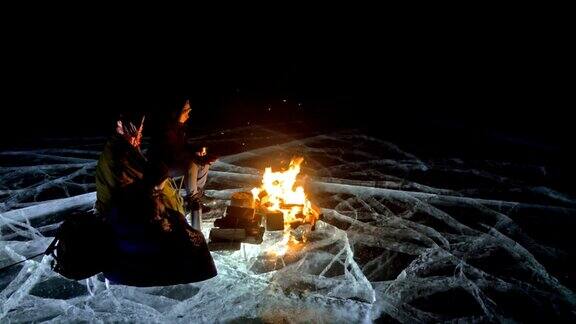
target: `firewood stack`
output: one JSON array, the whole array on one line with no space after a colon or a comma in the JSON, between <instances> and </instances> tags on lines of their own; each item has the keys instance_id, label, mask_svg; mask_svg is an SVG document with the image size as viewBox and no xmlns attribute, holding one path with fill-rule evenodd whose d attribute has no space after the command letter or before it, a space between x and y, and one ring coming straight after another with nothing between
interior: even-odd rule
<instances>
[{"instance_id":1,"label":"firewood stack","mask_svg":"<svg viewBox=\"0 0 576 324\"><path fill-rule=\"evenodd\" d=\"M254 202L251 192L239 192L232 195L230 206L227 207L224 217L215 220L214 224L215 228L210 231L209 240L209 246L210 250L240 250L240 243L261 244L263 239L264 227L261 226L262 222L262 215L255 213Z\"/></svg>"}]
</instances>

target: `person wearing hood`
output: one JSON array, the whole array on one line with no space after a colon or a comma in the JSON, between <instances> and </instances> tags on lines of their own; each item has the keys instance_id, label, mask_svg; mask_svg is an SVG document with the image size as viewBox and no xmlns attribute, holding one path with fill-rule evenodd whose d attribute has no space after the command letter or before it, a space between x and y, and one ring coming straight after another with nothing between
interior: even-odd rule
<instances>
[{"instance_id":1,"label":"person wearing hood","mask_svg":"<svg viewBox=\"0 0 576 324\"><path fill-rule=\"evenodd\" d=\"M106 218L115 202L115 198L120 190L143 177L143 171L147 163L145 158L140 149L141 142L144 123L143 117L138 128L128 118L122 117L117 120L114 134L109 139L105 145L103 151L99 157L95 172L97 197L95 208L97 212L101 217Z\"/></svg>"}]
</instances>

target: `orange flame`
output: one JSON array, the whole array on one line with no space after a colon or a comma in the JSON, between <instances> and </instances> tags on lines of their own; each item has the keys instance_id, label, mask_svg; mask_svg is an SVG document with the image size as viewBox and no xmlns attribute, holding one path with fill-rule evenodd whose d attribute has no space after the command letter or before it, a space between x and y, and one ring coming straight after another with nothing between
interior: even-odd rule
<instances>
[{"instance_id":1,"label":"orange flame","mask_svg":"<svg viewBox=\"0 0 576 324\"><path fill-rule=\"evenodd\" d=\"M304 222L313 222L315 219L315 215L312 209L310 200L306 196L303 186L296 186L297 177L300 172L300 166L303 161L302 156L291 160L288 170L273 172L271 167L266 168L263 177L261 187L252 189L252 193L255 201L260 207L272 211L278 211L282 212L284 219L284 238L272 252L278 255L284 255L288 248L289 243L293 241L290 235L290 224L299 218Z\"/></svg>"}]
</instances>

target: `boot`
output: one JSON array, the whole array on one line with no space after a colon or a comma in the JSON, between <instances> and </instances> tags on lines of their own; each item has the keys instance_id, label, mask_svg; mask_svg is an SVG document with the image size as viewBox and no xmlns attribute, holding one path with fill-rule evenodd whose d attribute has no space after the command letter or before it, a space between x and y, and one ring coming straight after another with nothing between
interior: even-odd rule
<instances>
[{"instance_id":1,"label":"boot","mask_svg":"<svg viewBox=\"0 0 576 324\"><path fill-rule=\"evenodd\" d=\"M202 213L202 209L199 201L197 196L186 196L185 199L186 221L195 229L201 232Z\"/></svg>"}]
</instances>

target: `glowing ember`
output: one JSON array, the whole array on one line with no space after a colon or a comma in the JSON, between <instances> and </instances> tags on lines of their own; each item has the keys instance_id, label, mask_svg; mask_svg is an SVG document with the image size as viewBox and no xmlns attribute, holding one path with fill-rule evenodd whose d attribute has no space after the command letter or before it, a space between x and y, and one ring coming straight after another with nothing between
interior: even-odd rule
<instances>
[{"instance_id":1,"label":"glowing ember","mask_svg":"<svg viewBox=\"0 0 576 324\"><path fill-rule=\"evenodd\" d=\"M273 172L271 167L266 168L264 173L261 187L252 189L252 193L256 202L261 209L272 211L278 211L282 212L284 219L284 238L272 252L278 255L283 255L292 243L297 244L296 240L290 236L291 223L308 223L313 225L318 217L318 215L312 208L311 202L307 198L303 186L296 186L297 177L300 172L300 166L303 161L303 157L293 158L290 164L288 170L284 171Z\"/></svg>"}]
</instances>

